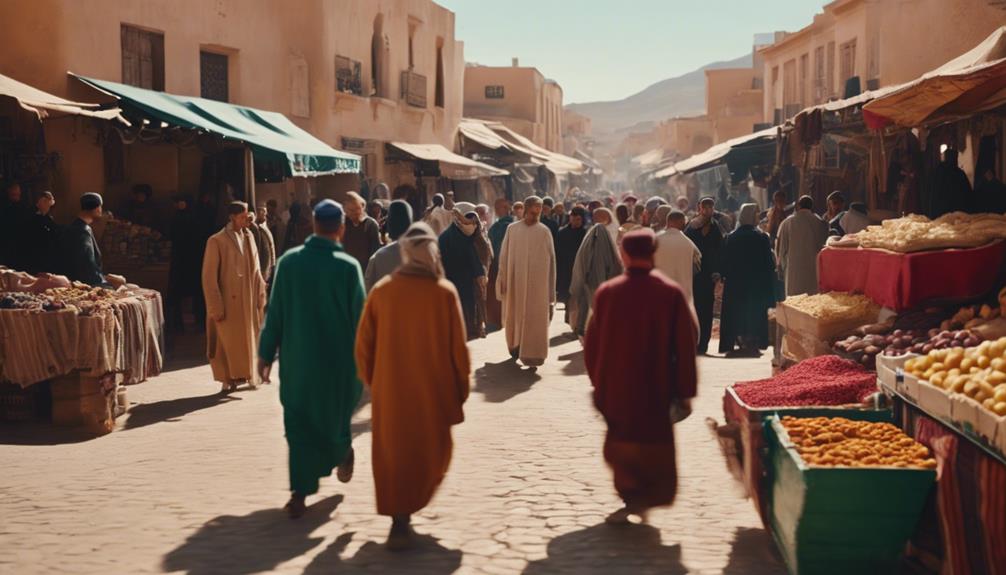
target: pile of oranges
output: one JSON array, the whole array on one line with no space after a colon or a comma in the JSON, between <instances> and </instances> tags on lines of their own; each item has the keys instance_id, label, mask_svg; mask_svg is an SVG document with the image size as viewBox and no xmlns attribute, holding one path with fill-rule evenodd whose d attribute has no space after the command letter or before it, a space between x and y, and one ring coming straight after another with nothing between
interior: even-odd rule
<instances>
[{"instance_id":1,"label":"pile of oranges","mask_svg":"<svg viewBox=\"0 0 1006 575\"><path fill-rule=\"evenodd\" d=\"M825 417L803 418L785 416L780 420L801 457L807 464L815 466L882 467L919 468L934 469L937 465L927 448L905 434L897 427L889 423L859 421L838 417Z\"/></svg>"}]
</instances>

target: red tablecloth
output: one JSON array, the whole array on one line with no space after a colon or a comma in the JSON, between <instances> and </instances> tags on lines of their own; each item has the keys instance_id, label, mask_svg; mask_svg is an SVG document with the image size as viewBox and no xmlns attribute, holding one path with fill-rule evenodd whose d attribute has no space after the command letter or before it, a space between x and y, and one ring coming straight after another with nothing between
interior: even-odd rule
<instances>
[{"instance_id":1,"label":"red tablecloth","mask_svg":"<svg viewBox=\"0 0 1006 575\"><path fill-rule=\"evenodd\" d=\"M983 296L994 288L1006 251L1006 243L997 241L978 248L929 251L904 254L876 249L850 248L824 248L818 256L819 288L821 292L837 291L862 293L881 306L900 311L913 308L927 301L967 299Z\"/></svg>"}]
</instances>

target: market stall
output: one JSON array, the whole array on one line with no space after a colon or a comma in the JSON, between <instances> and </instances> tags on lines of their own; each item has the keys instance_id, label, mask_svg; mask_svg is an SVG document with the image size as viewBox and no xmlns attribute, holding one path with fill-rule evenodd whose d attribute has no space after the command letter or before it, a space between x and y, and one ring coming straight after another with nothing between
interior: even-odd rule
<instances>
[{"instance_id":1,"label":"market stall","mask_svg":"<svg viewBox=\"0 0 1006 575\"><path fill-rule=\"evenodd\" d=\"M126 408L124 385L136 384L159 374L162 366L162 304L159 292L128 285L114 290L71 283L61 276L42 275L37 277L22 272L0 269L0 371L5 419L32 419L41 414L49 416L54 424L87 427L96 432L111 432L115 417ZM51 397L50 405L36 405L45 396ZM40 395L36 386L43 386L49 393Z\"/></svg>"},{"instance_id":2,"label":"market stall","mask_svg":"<svg viewBox=\"0 0 1006 575\"><path fill-rule=\"evenodd\" d=\"M915 81L860 96L856 102L834 103L841 117L829 129L864 144L872 141L869 182L871 207L897 206L903 217L891 217L860 232L833 239L818 257L819 294L789 297L776 308L782 371L769 380L736 383L724 395L725 425L718 429L726 453L793 572L895 572L909 564L912 571L960 574L1004 574L1006 568L1006 376L1006 216L988 209L987 199L960 184L962 177L976 190L986 181L1001 181L1006 160L1002 143L1006 137L1006 31L1004 27L974 50ZM881 440L873 446L852 442L866 435ZM962 151L960 156L938 157L947 147ZM841 377L826 368L846 366ZM932 212L932 219L912 212L916 209ZM958 185L948 185L947 172L952 172ZM866 422L887 425L868 428Z\"/></svg>"}]
</instances>

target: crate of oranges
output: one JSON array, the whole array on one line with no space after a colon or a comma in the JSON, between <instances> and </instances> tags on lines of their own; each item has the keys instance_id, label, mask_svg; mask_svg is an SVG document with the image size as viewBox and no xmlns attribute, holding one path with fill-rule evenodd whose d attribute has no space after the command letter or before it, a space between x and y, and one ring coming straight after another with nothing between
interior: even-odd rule
<instances>
[{"instance_id":1,"label":"crate of oranges","mask_svg":"<svg viewBox=\"0 0 1006 575\"><path fill-rule=\"evenodd\" d=\"M813 573L894 572L905 545L915 528L936 478L936 462L927 448L906 435L891 423L851 419L843 417L773 417L766 419L771 463L771 521L773 534L791 571L795 573Z\"/></svg>"}]
</instances>

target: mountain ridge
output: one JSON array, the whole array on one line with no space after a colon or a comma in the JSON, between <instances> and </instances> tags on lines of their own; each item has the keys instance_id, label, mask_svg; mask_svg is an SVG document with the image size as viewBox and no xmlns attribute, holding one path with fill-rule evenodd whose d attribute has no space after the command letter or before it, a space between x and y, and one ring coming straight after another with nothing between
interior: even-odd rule
<instances>
[{"instance_id":1,"label":"mountain ridge","mask_svg":"<svg viewBox=\"0 0 1006 575\"><path fill-rule=\"evenodd\" d=\"M705 71L711 69L752 67L752 56L750 53L738 58L710 63L690 72L659 81L621 100L599 101L570 104L565 109L591 118L593 131L596 137L613 132L624 131L638 125L643 126L671 118L705 114Z\"/></svg>"}]
</instances>

